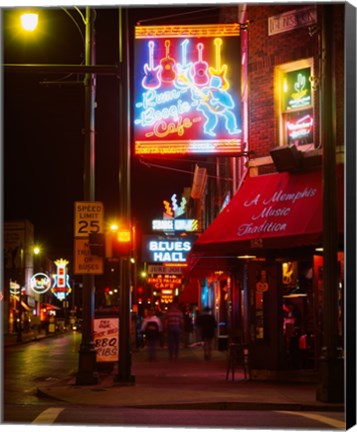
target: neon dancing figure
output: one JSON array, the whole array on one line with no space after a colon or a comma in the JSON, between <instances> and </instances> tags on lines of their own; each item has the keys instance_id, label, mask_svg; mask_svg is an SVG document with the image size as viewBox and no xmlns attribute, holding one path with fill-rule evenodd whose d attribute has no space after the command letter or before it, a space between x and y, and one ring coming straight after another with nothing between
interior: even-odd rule
<instances>
[{"instance_id":1,"label":"neon dancing figure","mask_svg":"<svg viewBox=\"0 0 357 432\"><path fill-rule=\"evenodd\" d=\"M198 100L197 110L202 112L206 119L204 126L204 133L214 137L216 136L215 129L219 121L219 117L223 117L225 120L225 127L229 134L234 135L240 133L242 129L238 129L235 115L231 110L236 106L231 96L227 91L222 89L222 82L221 78L217 76L213 76L210 80L209 86L198 91L196 90L193 91L193 97Z\"/></svg>"}]
</instances>

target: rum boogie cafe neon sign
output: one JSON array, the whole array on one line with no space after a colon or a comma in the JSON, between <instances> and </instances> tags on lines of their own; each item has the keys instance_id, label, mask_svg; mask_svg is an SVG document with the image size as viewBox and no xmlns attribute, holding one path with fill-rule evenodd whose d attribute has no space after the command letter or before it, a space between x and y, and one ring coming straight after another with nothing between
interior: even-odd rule
<instances>
[{"instance_id":1,"label":"rum boogie cafe neon sign","mask_svg":"<svg viewBox=\"0 0 357 432\"><path fill-rule=\"evenodd\" d=\"M192 247L193 242L196 240L196 236L173 237L157 236L144 236L143 240L142 257L144 261L155 263L173 262L182 263L186 262L187 256Z\"/></svg>"},{"instance_id":2,"label":"rum boogie cafe neon sign","mask_svg":"<svg viewBox=\"0 0 357 432\"><path fill-rule=\"evenodd\" d=\"M189 154L226 154L239 153L241 149L240 73L240 57L239 24L208 25L140 26L135 28L134 109L134 138L136 155Z\"/></svg>"}]
</instances>

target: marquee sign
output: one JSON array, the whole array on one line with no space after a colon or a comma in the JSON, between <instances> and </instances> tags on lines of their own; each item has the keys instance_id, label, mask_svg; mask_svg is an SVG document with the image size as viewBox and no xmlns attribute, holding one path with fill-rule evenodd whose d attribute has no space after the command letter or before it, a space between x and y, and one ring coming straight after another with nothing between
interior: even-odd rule
<instances>
[{"instance_id":1,"label":"marquee sign","mask_svg":"<svg viewBox=\"0 0 357 432\"><path fill-rule=\"evenodd\" d=\"M160 274L161 275L152 276L147 278L147 282L152 288L160 290L166 290L168 289L173 290L182 286L182 279L180 276L176 275Z\"/></svg>"},{"instance_id":2,"label":"marquee sign","mask_svg":"<svg viewBox=\"0 0 357 432\"><path fill-rule=\"evenodd\" d=\"M191 154L235 154L241 151L240 68L240 57L239 24L222 24L218 25L172 26L136 26L135 35L134 138L136 155Z\"/></svg>"},{"instance_id":3,"label":"marquee sign","mask_svg":"<svg viewBox=\"0 0 357 432\"><path fill-rule=\"evenodd\" d=\"M171 198L171 203L166 200L163 201L164 207L163 219L158 219L152 220L152 230L155 231L173 232L176 231L193 232L198 230L198 219L187 219L181 217L186 213L186 209L187 201L183 195L179 204L178 202L176 194L173 194Z\"/></svg>"},{"instance_id":4,"label":"marquee sign","mask_svg":"<svg viewBox=\"0 0 357 432\"><path fill-rule=\"evenodd\" d=\"M198 219L156 219L152 221L152 229L155 231L179 231L192 232L198 230Z\"/></svg>"},{"instance_id":5,"label":"marquee sign","mask_svg":"<svg viewBox=\"0 0 357 432\"><path fill-rule=\"evenodd\" d=\"M69 276L67 272L67 266L69 262L64 259L60 259L55 261L57 269L57 273L53 277L53 284L51 290L54 295L60 300L64 300L66 297L72 290L69 283Z\"/></svg>"},{"instance_id":6,"label":"marquee sign","mask_svg":"<svg viewBox=\"0 0 357 432\"><path fill-rule=\"evenodd\" d=\"M196 236L171 237L169 236L152 236L148 235L143 237L142 258L145 262L156 263L163 263L167 262L178 263L185 263L187 255L191 249L192 245L196 239Z\"/></svg>"},{"instance_id":7,"label":"marquee sign","mask_svg":"<svg viewBox=\"0 0 357 432\"><path fill-rule=\"evenodd\" d=\"M30 286L33 291L38 294L43 294L48 291L51 287L52 284L50 276L44 273L37 273L32 276L32 277L30 281Z\"/></svg>"}]
</instances>

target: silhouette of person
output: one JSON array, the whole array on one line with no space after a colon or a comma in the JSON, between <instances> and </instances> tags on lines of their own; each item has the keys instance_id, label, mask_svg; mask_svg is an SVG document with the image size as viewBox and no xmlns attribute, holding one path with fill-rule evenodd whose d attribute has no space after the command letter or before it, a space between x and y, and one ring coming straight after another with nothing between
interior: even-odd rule
<instances>
[{"instance_id":1,"label":"silhouette of person","mask_svg":"<svg viewBox=\"0 0 357 432\"><path fill-rule=\"evenodd\" d=\"M209 360L211 359L212 349L212 341L215 335L215 330L217 326L217 323L214 317L211 313L211 309L209 307L205 307L202 314L199 317L197 321L197 326L199 327L201 335L203 341L204 359Z\"/></svg>"},{"instance_id":2,"label":"silhouette of person","mask_svg":"<svg viewBox=\"0 0 357 432\"><path fill-rule=\"evenodd\" d=\"M180 342L180 336L184 326L184 320L183 313L180 311L175 303L172 303L169 310L164 317L164 326L167 331L168 338L168 342L169 356L171 360L175 360L178 358Z\"/></svg>"},{"instance_id":3,"label":"silhouette of person","mask_svg":"<svg viewBox=\"0 0 357 432\"><path fill-rule=\"evenodd\" d=\"M162 332L162 325L160 319L156 316L154 308L148 311L148 316L144 320L142 324L141 330L146 336L148 351L149 360L152 361L156 359L156 346L158 341L160 337L160 333Z\"/></svg>"}]
</instances>

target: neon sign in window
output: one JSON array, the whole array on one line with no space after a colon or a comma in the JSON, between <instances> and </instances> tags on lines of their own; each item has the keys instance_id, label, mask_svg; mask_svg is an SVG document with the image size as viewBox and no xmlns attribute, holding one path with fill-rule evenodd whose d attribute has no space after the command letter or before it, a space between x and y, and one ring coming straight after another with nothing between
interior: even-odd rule
<instances>
[{"instance_id":1,"label":"neon sign in window","mask_svg":"<svg viewBox=\"0 0 357 432\"><path fill-rule=\"evenodd\" d=\"M310 106L312 104L311 93L311 85L310 81L311 69L310 67L306 68L287 72L284 75L284 110L288 110L299 109Z\"/></svg>"},{"instance_id":2,"label":"neon sign in window","mask_svg":"<svg viewBox=\"0 0 357 432\"><path fill-rule=\"evenodd\" d=\"M308 109L300 112L294 112L286 114L286 121L285 123L286 127L287 145L298 145L309 144L313 142L314 122L312 109Z\"/></svg>"},{"instance_id":3,"label":"neon sign in window","mask_svg":"<svg viewBox=\"0 0 357 432\"><path fill-rule=\"evenodd\" d=\"M135 155L183 154L226 154L239 153L241 149L240 69L239 25L229 25L179 26L181 33L174 27L136 27L135 58L134 126ZM223 35L226 27L228 35Z\"/></svg>"}]
</instances>

